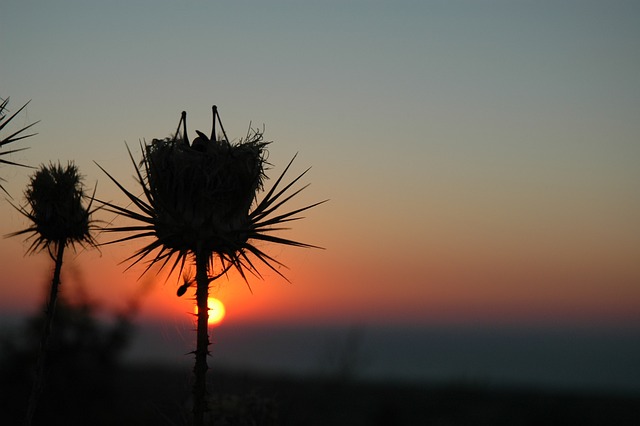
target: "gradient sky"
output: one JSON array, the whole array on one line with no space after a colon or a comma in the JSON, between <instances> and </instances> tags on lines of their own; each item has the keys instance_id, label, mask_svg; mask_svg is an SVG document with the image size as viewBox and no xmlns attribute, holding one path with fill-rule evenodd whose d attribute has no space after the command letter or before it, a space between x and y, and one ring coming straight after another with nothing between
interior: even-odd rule
<instances>
[{"instance_id":1,"label":"gradient sky","mask_svg":"<svg viewBox=\"0 0 640 426\"><path fill-rule=\"evenodd\" d=\"M309 212L286 236L326 247L326 251L263 247L288 266L289 283L266 271L265 280L251 279L253 295L236 275L215 285L214 293L226 303L228 318L233 321L434 324L640 325L640 3L633 1L233 1L4 1L0 7L0 97L10 96L13 109L32 99L17 125L38 121L36 136L20 144L31 148L10 158L30 164L74 160L99 198L126 202L93 162L97 161L129 188L135 188L125 141L139 159L138 140L166 136L176 128L181 110L187 110L191 130L210 131L210 106L216 103L230 138L243 137L250 122L265 127L274 177L297 151L296 172L313 165L306 181L311 183L296 205L328 198L332 201ZM137 281L140 268L124 274L121 262L140 242L72 254L65 259L63 291L70 295L81 287L106 306L119 309L145 288L144 316L176 318L190 310L190 300L175 298L175 281L152 276ZM16 238L1 240L0 310L31 312L41 304L52 264L46 254L24 256L28 244ZM30 171L5 165L0 171L15 202L20 203ZM5 200L0 205L0 233L5 234L27 227L27 223Z\"/></svg>"}]
</instances>

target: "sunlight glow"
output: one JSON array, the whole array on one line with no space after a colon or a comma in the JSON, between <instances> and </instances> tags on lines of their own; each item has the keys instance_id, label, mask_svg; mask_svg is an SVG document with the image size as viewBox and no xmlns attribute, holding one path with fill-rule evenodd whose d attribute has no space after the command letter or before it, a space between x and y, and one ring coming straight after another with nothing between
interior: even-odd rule
<instances>
[{"instance_id":1,"label":"sunlight glow","mask_svg":"<svg viewBox=\"0 0 640 426\"><path fill-rule=\"evenodd\" d=\"M210 297L208 300L209 315L208 320L208 325L212 326L220 324L223 320L225 316L226 312L224 305L221 301L215 298ZM198 310L196 305L194 308L194 312L197 316Z\"/></svg>"}]
</instances>

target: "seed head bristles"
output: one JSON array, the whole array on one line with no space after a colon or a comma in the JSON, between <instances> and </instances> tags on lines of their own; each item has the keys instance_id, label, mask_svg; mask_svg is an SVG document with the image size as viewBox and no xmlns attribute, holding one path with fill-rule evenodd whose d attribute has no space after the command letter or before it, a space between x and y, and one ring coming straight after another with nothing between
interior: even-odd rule
<instances>
[{"instance_id":1,"label":"seed head bristles","mask_svg":"<svg viewBox=\"0 0 640 426\"><path fill-rule=\"evenodd\" d=\"M110 211L137 221L138 225L105 228L105 232L129 232L134 234L105 243L109 244L145 237L155 237L152 242L138 250L124 261L131 261L130 267L145 259L149 259L144 274L156 263L163 268L174 259L170 270L183 269L187 256L198 249L218 257L224 270L234 266L246 280L245 270L260 277L257 266L249 257L249 252L272 270L282 276L277 267L285 266L255 246L254 241L258 240L300 247L316 247L269 234L285 229L277 225L303 218L297 215L323 202L275 215L276 211L307 187L305 186L289 194L290 189L307 173L308 169L282 188L281 184L293 161L291 161L261 201L257 202L257 194L263 191L268 142L264 141L262 132L254 131L237 143L230 143L221 124L224 137L213 140L197 130L198 135L190 144L187 137L186 114L182 113L176 134L165 139L153 139L151 143L141 146L143 157L138 167L129 149L129 155L136 168L137 179L144 193L144 197L138 197L126 189L111 175L98 165L117 186L123 191L135 208L122 207L110 202L99 201Z\"/></svg>"},{"instance_id":2,"label":"seed head bristles","mask_svg":"<svg viewBox=\"0 0 640 426\"><path fill-rule=\"evenodd\" d=\"M95 193L90 197L85 196L82 178L73 162L69 162L66 167L51 163L47 166L42 166L31 178L25 194L27 202L27 207L14 207L31 221L31 226L23 230L7 235L12 236L30 234L27 239L35 238L28 250L29 254L47 248L53 258L56 247L60 244L67 246L78 244L83 247L87 244L93 247L97 246L91 232L97 227L90 216L99 208L91 209ZM88 205L84 205L84 200L88 198Z\"/></svg>"}]
</instances>

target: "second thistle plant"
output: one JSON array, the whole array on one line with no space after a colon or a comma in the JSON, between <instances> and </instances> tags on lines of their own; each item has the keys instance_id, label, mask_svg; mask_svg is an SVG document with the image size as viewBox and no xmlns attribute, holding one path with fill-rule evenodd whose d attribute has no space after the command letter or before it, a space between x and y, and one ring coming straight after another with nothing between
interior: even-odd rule
<instances>
[{"instance_id":1,"label":"second thistle plant","mask_svg":"<svg viewBox=\"0 0 640 426\"><path fill-rule=\"evenodd\" d=\"M28 404L26 424L30 425L36 410L37 403L44 386L44 374L47 345L53 321L60 283L60 276L65 248L77 244L95 246L95 242L91 234L92 227L91 214L91 201L85 206L86 197L78 169L73 163L68 163L65 168L58 163L40 167L31 178L25 193L27 207L16 207L19 211L31 221L31 225L25 229L11 234L11 236L28 235L28 240L33 239L28 251L30 253L47 250L55 265L45 315L45 321L41 335L40 348L32 391Z\"/></svg>"},{"instance_id":2,"label":"second thistle plant","mask_svg":"<svg viewBox=\"0 0 640 426\"><path fill-rule=\"evenodd\" d=\"M193 417L195 426L203 425L205 410L207 359L209 342L207 304L209 284L233 265L244 278L246 271L260 276L257 261L278 273L279 262L261 250L254 242L259 241L301 247L315 247L310 245L273 235L285 223L300 219L299 214L321 203L317 203L289 211L279 212L282 207L305 187L290 192L291 187L304 176L306 171L287 184L282 183L291 162L260 202L255 200L265 181L266 143L259 131L250 131L246 138L238 143L229 143L215 106L213 110L213 128L210 137L196 130L198 137L190 142L187 135L186 115L183 111L176 135L163 139L155 139L143 148L143 161L136 171L144 196L137 197L104 171L126 195L135 208L131 209L107 202L102 203L111 211L137 221L137 225L107 228L107 231L135 233L111 242L127 241L138 238L151 237L152 241L135 252L129 259L135 264L146 258L150 258L147 270L156 263L163 267L169 263L172 271L176 268L183 269L188 259L194 261L196 270L197 338L195 357L193 394L194 398ZM178 289L178 296L182 295L193 282L189 280ZM216 118L223 136L216 139ZM217 259L219 273L214 274L214 259Z\"/></svg>"}]
</instances>

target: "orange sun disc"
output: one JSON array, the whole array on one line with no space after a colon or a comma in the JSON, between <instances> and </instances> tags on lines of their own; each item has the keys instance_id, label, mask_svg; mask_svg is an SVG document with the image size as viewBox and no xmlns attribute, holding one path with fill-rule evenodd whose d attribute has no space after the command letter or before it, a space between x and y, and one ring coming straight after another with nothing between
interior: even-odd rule
<instances>
[{"instance_id":1,"label":"orange sun disc","mask_svg":"<svg viewBox=\"0 0 640 426\"><path fill-rule=\"evenodd\" d=\"M223 303L219 300L215 298L210 297L208 300L208 306L209 310L208 323L210 325L217 325L222 322L225 316L225 308ZM197 305L194 309L194 313L197 315L198 312Z\"/></svg>"}]
</instances>

